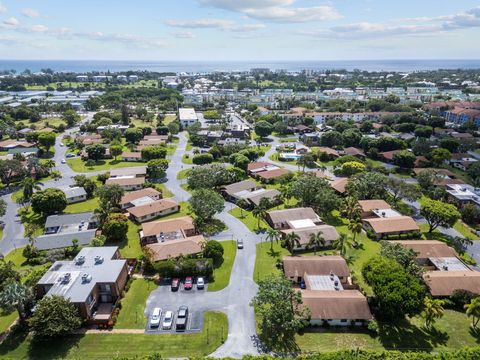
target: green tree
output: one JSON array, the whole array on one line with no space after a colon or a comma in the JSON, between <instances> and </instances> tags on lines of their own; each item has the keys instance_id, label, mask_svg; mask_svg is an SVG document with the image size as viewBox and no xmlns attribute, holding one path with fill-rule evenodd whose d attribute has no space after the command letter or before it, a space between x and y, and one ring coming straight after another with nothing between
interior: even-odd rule
<instances>
[{"instance_id":1,"label":"green tree","mask_svg":"<svg viewBox=\"0 0 480 360\"><path fill-rule=\"evenodd\" d=\"M127 142L133 143L135 144L139 142L143 137L144 136L143 133L142 129L138 128L128 128L127 130L126 128L124 135Z\"/></svg>"},{"instance_id":2,"label":"green tree","mask_svg":"<svg viewBox=\"0 0 480 360\"><path fill-rule=\"evenodd\" d=\"M21 278L19 273L15 270L15 265L13 262L9 261L5 261L4 259L0 259L0 291L2 291L7 284L11 282L19 282Z\"/></svg>"},{"instance_id":3,"label":"green tree","mask_svg":"<svg viewBox=\"0 0 480 360\"><path fill-rule=\"evenodd\" d=\"M95 193L99 198L99 207L94 211L98 218L100 224L103 224L106 220L108 216L112 213L120 212L121 210L120 202L124 194L124 190L118 185L114 184L115 185L105 185L97 189Z\"/></svg>"},{"instance_id":4,"label":"green tree","mask_svg":"<svg viewBox=\"0 0 480 360\"><path fill-rule=\"evenodd\" d=\"M273 252L273 246L274 242L278 243L280 241L281 237L280 232L277 230L270 228L268 228L267 231L266 241L269 241L270 243L270 250L272 254Z\"/></svg>"},{"instance_id":5,"label":"green tree","mask_svg":"<svg viewBox=\"0 0 480 360\"><path fill-rule=\"evenodd\" d=\"M221 212L224 208L224 200L221 195L214 191L209 189L200 189L193 191L192 196L189 200L190 206L197 219L201 223L206 223L210 222L213 218L215 214Z\"/></svg>"},{"instance_id":6,"label":"green tree","mask_svg":"<svg viewBox=\"0 0 480 360\"><path fill-rule=\"evenodd\" d=\"M416 185L408 183L400 179L393 177L387 177L385 185L389 192L392 196L392 203L398 203L402 199L407 199L405 200L413 201L417 200L421 197L421 193L420 189Z\"/></svg>"},{"instance_id":7,"label":"green tree","mask_svg":"<svg viewBox=\"0 0 480 360\"><path fill-rule=\"evenodd\" d=\"M309 241L307 245L308 248L313 248L314 252L314 256L320 247L321 248L324 247L326 242L321 231L317 233L311 233L309 237Z\"/></svg>"},{"instance_id":8,"label":"green tree","mask_svg":"<svg viewBox=\"0 0 480 360\"><path fill-rule=\"evenodd\" d=\"M444 314L444 310L443 306L445 303L445 301L440 299L433 299L429 297L425 297L424 302L424 310L422 315L425 320L425 326L427 329L431 329L436 320L442 318Z\"/></svg>"},{"instance_id":9,"label":"green tree","mask_svg":"<svg viewBox=\"0 0 480 360\"><path fill-rule=\"evenodd\" d=\"M476 297L468 304L465 305L465 307L466 313L468 317L472 317L472 325L474 329L476 329L479 321L480 321L480 297Z\"/></svg>"},{"instance_id":10,"label":"green tree","mask_svg":"<svg viewBox=\"0 0 480 360\"><path fill-rule=\"evenodd\" d=\"M378 199L382 199L386 198L387 194L385 187L386 182L387 178L385 175L375 172L366 172L355 175L351 178L346 187L348 194L355 197L360 200Z\"/></svg>"},{"instance_id":11,"label":"green tree","mask_svg":"<svg viewBox=\"0 0 480 360\"><path fill-rule=\"evenodd\" d=\"M41 133L38 138L38 141L41 146L44 147L47 152L49 152L51 147L55 145L56 137L55 133L51 132L44 132L46 133Z\"/></svg>"},{"instance_id":12,"label":"green tree","mask_svg":"<svg viewBox=\"0 0 480 360\"><path fill-rule=\"evenodd\" d=\"M320 139L320 142L321 146L330 147L338 147L343 146L343 137L341 133L337 131L328 131L324 133L323 133Z\"/></svg>"},{"instance_id":13,"label":"green tree","mask_svg":"<svg viewBox=\"0 0 480 360\"><path fill-rule=\"evenodd\" d=\"M111 146L110 147L110 154L115 158L113 159L117 160L117 157L122 154L123 150L122 146L120 145L113 145Z\"/></svg>"},{"instance_id":14,"label":"green tree","mask_svg":"<svg viewBox=\"0 0 480 360\"><path fill-rule=\"evenodd\" d=\"M128 220L124 214L116 213L112 213L107 217L102 226L102 234L106 237L107 241L114 242L121 242L127 240L128 224Z\"/></svg>"},{"instance_id":15,"label":"green tree","mask_svg":"<svg viewBox=\"0 0 480 360\"><path fill-rule=\"evenodd\" d=\"M30 303L33 299L33 295L29 287L17 282L9 282L3 289L0 293L0 307L5 310L9 312L15 310L18 312L20 320L24 320L26 315L25 312L26 305Z\"/></svg>"},{"instance_id":16,"label":"green tree","mask_svg":"<svg viewBox=\"0 0 480 360\"><path fill-rule=\"evenodd\" d=\"M403 168L410 169L414 167L414 162L415 164L416 159L415 155L411 152L407 150L403 150L398 152L393 155L393 163L401 168Z\"/></svg>"},{"instance_id":17,"label":"green tree","mask_svg":"<svg viewBox=\"0 0 480 360\"><path fill-rule=\"evenodd\" d=\"M7 204L5 200L1 199L0 200L0 217L3 217L5 215L7 208Z\"/></svg>"},{"instance_id":18,"label":"green tree","mask_svg":"<svg viewBox=\"0 0 480 360\"><path fill-rule=\"evenodd\" d=\"M300 238L299 235L294 232L290 232L292 233L289 233L283 238L281 246L285 248L293 255L296 247L300 247L301 246L300 242Z\"/></svg>"},{"instance_id":19,"label":"green tree","mask_svg":"<svg viewBox=\"0 0 480 360\"><path fill-rule=\"evenodd\" d=\"M244 217L244 209L248 207L249 205L248 201L245 199L241 198L236 201L236 205L240 208L241 216L243 219Z\"/></svg>"},{"instance_id":20,"label":"green tree","mask_svg":"<svg viewBox=\"0 0 480 360\"><path fill-rule=\"evenodd\" d=\"M259 205L255 206L252 210L252 214L257 220L257 229L260 230L260 225L261 219L265 218L268 209L262 204L260 202Z\"/></svg>"},{"instance_id":21,"label":"green tree","mask_svg":"<svg viewBox=\"0 0 480 360\"><path fill-rule=\"evenodd\" d=\"M206 242L203 252L203 257L212 259L213 263L217 266L223 263L224 248L223 247L220 243L220 242L214 240L210 240Z\"/></svg>"},{"instance_id":22,"label":"green tree","mask_svg":"<svg viewBox=\"0 0 480 360\"><path fill-rule=\"evenodd\" d=\"M123 103L121 107L121 123L124 125L128 125L130 121L130 116L128 107L126 103Z\"/></svg>"},{"instance_id":23,"label":"green tree","mask_svg":"<svg viewBox=\"0 0 480 360\"><path fill-rule=\"evenodd\" d=\"M17 180L15 179L20 179L25 176L25 168L21 161L17 159L12 159L10 160L0 160L0 179L4 185L8 187L12 181Z\"/></svg>"},{"instance_id":24,"label":"green tree","mask_svg":"<svg viewBox=\"0 0 480 360\"><path fill-rule=\"evenodd\" d=\"M63 336L71 335L72 332L80 327L82 323L75 305L65 298L60 296L47 296L38 302L35 313L33 315L29 320L29 324L35 338L46 339L51 339Z\"/></svg>"},{"instance_id":25,"label":"green tree","mask_svg":"<svg viewBox=\"0 0 480 360\"><path fill-rule=\"evenodd\" d=\"M261 320L260 326L263 338L268 340L271 346L282 346L284 350L294 348L295 340L295 334L308 325L310 318L310 314L308 310L301 306L302 301L300 292L292 288L290 281L281 276L273 276L259 282L259 289L257 294L252 301L251 305L255 307L256 312Z\"/></svg>"},{"instance_id":26,"label":"green tree","mask_svg":"<svg viewBox=\"0 0 480 360\"><path fill-rule=\"evenodd\" d=\"M363 224L360 218L361 217L359 217L349 220L348 227L348 229L352 232L353 236L352 242L353 244L357 244L356 238L358 234L360 234L363 228Z\"/></svg>"},{"instance_id":27,"label":"green tree","mask_svg":"<svg viewBox=\"0 0 480 360\"><path fill-rule=\"evenodd\" d=\"M232 175L223 165L215 164L199 166L193 168L190 170L187 178L187 182L190 189L198 189L203 188L214 189L226 184L232 183L233 179Z\"/></svg>"},{"instance_id":28,"label":"green tree","mask_svg":"<svg viewBox=\"0 0 480 360\"><path fill-rule=\"evenodd\" d=\"M254 129L256 134L262 138L264 138L270 135L273 131L273 126L268 122L263 120L259 120L255 125Z\"/></svg>"},{"instance_id":29,"label":"green tree","mask_svg":"<svg viewBox=\"0 0 480 360\"><path fill-rule=\"evenodd\" d=\"M151 145L144 147L141 151L141 156L144 161L148 161L154 159L165 159L167 155L167 148L163 145Z\"/></svg>"},{"instance_id":30,"label":"green tree","mask_svg":"<svg viewBox=\"0 0 480 360\"><path fill-rule=\"evenodd\" d=\"M362 163L358 161L350 161L343 163L339 171L343 176L345 176L350 177L350 176L364 172L366 170L366 166Z\"/></svg>"},{"instance_id":31,"label":"green tree","mask_svg":"<svg viewBox=\"0 0 480 360\"><path fill-rule=\"evenodd\" d=\"M106 147L100 144L94 144L86 147L85 150L87 152L88 158L92 160L97 161L105 157L106 151Z\"/></svg>"},{"instance_id":32,"label":"green tree","mask_svg":"<svg viewBox=\"0 0 480 360\"><path fill-rule=\"evenodd\" d=\"M395 261L403 267L409 274L418 278L421 278L423 272L421 267L417 265L417 253L413 249L403 246L400 244L387 241L380 241L381 248L380 253L381 256Z\"/></svg>"},{"instance_id":33,"label":"green tree","mask_svg":"<svg viewBox=\"0 0 480 360\"><path fill-rule=\"evenodd\" d=\"M298 167L302 167L302 172L305 172L305 167L314 168L316 164L315 163L315 159L313 155L309 153L305 153L307 154L303 154L297 159L297 163Z\"/></svg>"},{"instance_id":34,"label":"green tree","mask_svg":"<svg viewBox=\"0 0 480 360\"><path fill-rule=\"evenodd\" d=\"M47 189L35 192L31 198L31 202L32 210L37 213L43 214L45 216L51 215L55 213L62 212L66 208L67 204L65 193L59 189L55 188L47 188Z\"/></svg>"},{"instance_id":35,"label":"green tree","mask_svg":"<svg viewBox=\"0 0 480 360\"><path fill-rule=\"evenodd\" d=\"M441 148L436 148L431 152L430 157L431 162L436 166L440 166L446 161L450 159L452 154L447 149Z\"/></svg>"},{"instance_id":36,"label":"green tree","mask_svg":"<svg viewBox=\"0 0 480 360\"><path fill-rule=\"evenodd\" d=\"M33 195L35 191L37 191L41 190L41 186L39 185L43 185L35 180L34 178L30 177L26 177L21 181L20 185L22 189L22 193L23 197L24 200L29 201Z\"/></svg>"},{"instance_id":37,"label":"green tree","mask_svg":"<svg viewBox=\"0 0 480 360\"><path fill-rule=\"evenodd\" d=\"M445 203L444 202L430 199L425 199L421 205L420 211L421 215L425 217L426 220L429 225L429 233L432 233L436 228L440 226L445 227L450 227L454 225L458 219L460 219L461 215L454 205Z\"/></svg>"},{"instance_id":38,"label":"green tree","mask_svg":"<svg viewBox=\"0 0 480 360\"><path fill-rule=\"evenodd\" d=\"M362 209L357 199L353 196L347 196L343 201L341 209L341 213L344 217L350 221L351 221L357 218L360 218L362 214Z\"/></svg>"},{"instance_id":39,"label":"green tree","mask_svg":"<svg viewBox=\"0 0 480 360\"><path fill-rule=\"evenodd\" d=\"M81 187L83 187L85 191L88 198L92 198L95 191L97 187L96 182L92 179L84 175L78 175L74 177L75 185Z\"/></svg>"},{"instance_id":40,"label":"green tree","mask_svg":"<svg viewBox=\"0 0 480 360\"><path fill-rule=\"evenodd\" d=\"M192 161L193 164L199 165L203 165L212 163L214 159L212 154L206 153L202 153L204 154L198 154L193 156Z\"/></svg>"},{"instance_id":41,"label":"green tree","mask_svg":"<svg viewBox=\"0 0 480 360\"><path fill-rule=\"evenodd\" d=\"M166 171L168 167L168 160L164 159L153 159L148 161L147 166L147 174L150 179L161 179L165 177L166 175Z\"/></svg>"},{"instance_id":42,"label":"green tree","mask_svg":"<svg viewBox=\"0 0 480 360\"><path fill-rule=\"evenodd\" d=\"M80 116L73 110L67 110L63 113L62 118L66 123L68 128L75 126L80 120Z\"/></svg>"},{"instance_id":43,"label":"green tree","mask_svg":"<svg viewBox=\"0 0 480 360\"><path fill-rule=\"evenodd\" d=\"M339 253L343 256L346 254L348 249L352 247L352 242L350 238L345 234L341 233L338 239L336 239L333 243L333 247L337 250L341 252Z\"/></svg>"}]
</instances>

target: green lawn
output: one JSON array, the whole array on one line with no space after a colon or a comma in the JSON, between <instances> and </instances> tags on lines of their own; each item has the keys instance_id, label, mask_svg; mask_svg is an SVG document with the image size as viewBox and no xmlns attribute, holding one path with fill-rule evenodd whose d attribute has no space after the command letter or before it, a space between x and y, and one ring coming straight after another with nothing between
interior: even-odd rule
<instances>
[{"instance_id":1,"label":"green lawn","mask_svg":"<svg viewBox=\"0 0 480 360\"><path fill-rule=\"evenodd\" d=\"M285 256L289 255L289 251L281 247L279 243L273 242L273 253L271 250L271 246L270 242L263 242L256 245L256 254L254 270L254 281L258 283L260 281L266 278L271 275L277 275L282 272L276 267L277 261L281 260Z\"/></svg>"},{"instance_id":2,"label":"green lawn","mask_svg":"<svg viewBox=\"0 0 480 360\"><path fill-rule=\"evenodd\" d=\"M241 209L237 207L229 211L230 214L234 216L240 220L247 226L250 231L255 231L259 230L258 225L258 219L254 217L250 211L245 210L241 210ZM262 219L260 221L260 227L261 229L265 229L269 227L267 223Z\"/></svg>"},{"instance_id":3,"label":"green lawn","mask_svg":"<svg viewBox=\"0 0 480 360\"><path fill-rule=\"evenodd\" d=\"M98 208L98 198L93 198L85 201L71 204L67 205L67 206L64 211L66 213L77 213L93 211L97 208Z\"/></svg>"},{"instance_id":4,"label":"green lawn","mask_svg":"<svg viewBox=\"0 0 480 360\"><path fill-rule=\"evenodd\" d=\"M163 122L165 124L163 125L168 125L170 123L175 121L177 117L175 116L177 115L166 115Z\"/></svg>"},{"instance_id":5,"label":"green lawn","mask_svg":"<svg viewBox=\"0 0 480 360\"><path fill-rule=\"evenodd\" d=\"M106 171L113 168L121 168L137 166L146 165L146 163L142 162L126 162L119 160L109 159L111 160L103 160L99 161L93 166L86 166L86 162L79 158L67 159L67 164L76 172L87 172Z\"/></svg>"},{"instance_id":6,"label":"green lawn","mask_svg":"<svg viewBox=\"0 0 480 360\"><path fill-rule=\"evenodd\" d=\"M136 258L140 257L143 253L140 243L138 232L140 228L141 230L141 225L137 225L130 220L128 220L128 225L127 240L119 244L120 252L123 258Z\"/></svg>"},{"instance_id":7,"label":"green lawn","mask_svg":"<svg viewBox=\"0 0 480 360\"><path fill-rule=\"evenodd\" d=\"M194 163L192 161L193 156L194 155L184 154L182 158L182 163L186 164L190 164Z\"/></svg>"},{"instance_id":8,"label":"green lawn","mask_svg":"<svg viewBox=\"0 0 480 360\"><path fill-rule=\"evenodd\" d=\"M218 291L224 289L229 284L232 267L235 259L237 248L236 241L230 240L228 241L222 241L220 242L224 250L224 260L222 264L214 269L214 280L209 282L208 287L207 286L208 291Z\"/></svg>"},{"instance_id":9,"label":"green lawn","mask_svg":"<svg viewBox=\"0 0 480 360\"><path fill-rule=\"evenodd\" d=\"M340 349L358 349L381 350L385 349L408 350L422 350L427 352L443 350L455 350L465 346L478 346L479 338L472 335L470 328L471 320L463 313L447 309L444 316L434 326L434 331L428 332L423 326L424 320L419 317L413 318L398 325L384 324L380 323L380 333L379 337L373 337L365 330L337 329L321 329L296 336L296 342L302 352L317 352L334 351Z\"/></svg>"},{"instance_id":10,"label":"green lawn","mask_svg":"<svg viewBox=\"0 0 480 360\"><path fill-rule=\"evenodd\" d=\"M466 238L470 239L471 240L479 240L479 236L475 234L473 229L462 221L460 220L458 221L457 221L453 227L456 230L460 233Z\"/></svg>"},{"instance_id":11,"label":"green lawn","mask_svg":"<svg viewBox=\"0 0 480 360\"><path fill-rule=\"evenodd\" d=\"M0 334L3 334L13 323L16 319L17 319L18 315L17 311L14 311L10 313L9 313L2 310L0 312Z\"/></svg>"},{"instance_id":12,"label":"green lawn","mask_svg":"<svg viewBox=\"0 0 480 360\"><path fill-rule=\"evenodd\" d=\"M162 194L163 198L167 198L175 196L174 195L166 186L165 184L156 184L155 186L157 190L162 192Z\"/></svg>"},{"instance_id":13,"label":"green lawn","mask_svg":"<svg viewBox=\"0 0 480 360\"><path fill-rule=\"evenodd\" d=\"M134 279L128 291L125 296L121 301L122 307L119 313L115 328L122 329L142 329L146 326L147 318L144 313L147 299L150 294L157 286L154 281L143 279Z\"/></svg>"},{"instance_id":14,"label":"green lawn","mask_svg":"<svg viewBox=\"0 0 480 360\"><path fill-rule=\"evenodd\" d=\"M54 340L50 343L34 343L25 332L17 332L0 345L0 357L14 359L63 359L67 358L74 359L101 359L142 357L157 353L164 357L186 358L191 357L203 357L211 353L223 343L227 337L228 331L228 322L225 314L217 312L206 312L205 316L204 327L201 332L189 334L163 334L159 335L141 334L115 334L107 333L103 334L73 335L61 340Z\"/></svg>"},{"instance_id":15,"label":"green lawn","mask_svg":"<svg viewBox=\"0 0 480 360\"><path fill-rule=\"evenodd\" d=\"M182 180L182 179L186 179L190 170L191 169L185 169L181 170L181 171L177 173L177 179Z\"/></svg>"}]
</instances>

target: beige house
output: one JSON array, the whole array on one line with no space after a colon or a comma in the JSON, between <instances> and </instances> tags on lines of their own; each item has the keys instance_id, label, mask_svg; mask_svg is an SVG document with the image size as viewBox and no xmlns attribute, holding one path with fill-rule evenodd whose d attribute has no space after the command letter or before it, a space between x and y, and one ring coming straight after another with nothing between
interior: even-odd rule
<instances>
[{"instance_id":1,"label":"beige house","mask_svg":"<svg viewBox=\"0 0 480 360\"><path fill-rule=\"evenodd\" d=\"M128 208L127 211L132 219L137 222L142 223L153 219L171 214L180 211L180 205L172 198L167 198L165 199L155 200L155 201L140 205Z\"/></svg>"}]
</instances>

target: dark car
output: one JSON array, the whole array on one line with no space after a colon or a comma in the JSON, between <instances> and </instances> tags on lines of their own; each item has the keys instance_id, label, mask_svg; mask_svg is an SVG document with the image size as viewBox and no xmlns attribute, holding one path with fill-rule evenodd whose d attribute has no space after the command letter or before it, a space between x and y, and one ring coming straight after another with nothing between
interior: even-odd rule
<instances>
[{"instance_id":1,"label":"dark car","mask_svg":"<svg viewBox=\"0 0 480 360\"><path fill-rule=\"evenodd\" d=\"M187 290L191 290L193 286L193 278L191 277L186 277L185 280L184 285L184 289Z\"/></svg>"},{"instance_id":2,"label":"dark car","mask_svg":"<svg viewBox=\"0 0 480 360\"><path fill-rule=\"evenodd\" d=\"M179 288L180 280L178 278L174 278L173 280L172 278L171 287L171 291L177 291Z\"/></svg>"},{"instance_id":3,"label":"dark car","mask_svg":"<svg viewBox=\"0 0 480 360\"><path fill-rule=\"evenodd\" d=\"M188 317L188 307L186 306L180 306L177 313L176 326L176 330L178 331L185 330L187 325Z\"/></svg>"}]
</instances>

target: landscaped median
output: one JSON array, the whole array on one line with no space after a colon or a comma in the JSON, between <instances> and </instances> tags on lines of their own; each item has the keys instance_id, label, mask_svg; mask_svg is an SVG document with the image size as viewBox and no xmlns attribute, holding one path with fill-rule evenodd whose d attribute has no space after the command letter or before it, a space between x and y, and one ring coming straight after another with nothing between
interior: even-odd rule
<instances>
[{"instance_id":1,"label":"landscaped median","mask_svg":"<svg viewBox=\"0 0 480 360\"><path fill-rule=\"evenodd\" d=\"M222 264L218 267L214 267L213 280L209 282L207 290L212 292L221 290L228 286L232 269L236 254L237 248L236 242L232 240L227 241L221 241L220 243L224 249L223 260Z\"/></svg>"},{"instance_id":2,"label":"landscaped median","mask_svg":"<svg viewBox=\"0 0 480 360\"><path fill-rule=\"evenodd\" d=\"M43 359L64 358L95 359L103 358L108 359L115 357L131 358L155 354L159 354L163 357L202 357L212 353L216 349L226 340L228 333L228 322L227 317L224 313L216 312L207 312L205 315L204 326L201 332L186 334L146 334L130 333L120 333L110 332L67 336L60 340L56 339L51 342L33 343L29 335L19 329L0 345L0 358L22 359L28 358Z\"/></svg>"}]
</instances>

